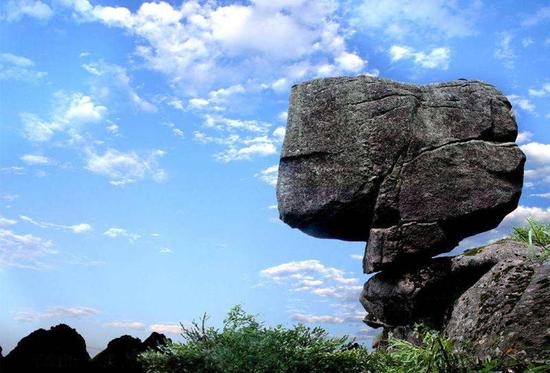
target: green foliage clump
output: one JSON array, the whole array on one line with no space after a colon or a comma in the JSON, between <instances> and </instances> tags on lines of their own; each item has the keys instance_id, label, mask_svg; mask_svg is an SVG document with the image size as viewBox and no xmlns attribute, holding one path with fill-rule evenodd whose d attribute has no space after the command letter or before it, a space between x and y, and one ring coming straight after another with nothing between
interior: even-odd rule
<instances>
[{"instance_id":1,"label":"green foliage clump","mask_svg":"<svg viewBox=\"0 0 550 373\"><path fill-rule=\"evenodd\" d=\"M368 359L368 351L356 345L348 337L336 338L329 338L326 331L321 328L310 328L300 324L288 330L281 326L267 327L258 322L254 316L245 313L239 305L229 311L222 331L204 325L206 315L202 320L202 324L193 323L190 328L182 327L182 333L185 343L171 343L158 352L148 351L141 356L146 372L151 373L192 372L196 373L279 372L313 373L332 372L363 372L363 363Z\"/></svg>"},{"instance_id":2,"label":"green foliage clump","mask_svg":"<svg viewBox=\"0 0 550 373\"><path fill-rule=\"evenodd\" d=\"M513 227L514 233L511 237L526 242L528 247L531 258L535 259L541 262L550 256L550 223L546 223L538 222L531 218L527 220L529 226L519 227Z\"/></svg>"},{"instance_id":3,"label":"green foliage clump","mask_svg":"<svg viewBox=\"0 0 550 373\"><path fill-rule=\"evenodd\" d=\"M230 310L221 330L205 326L206 314L200 324L193 322L191 327L182 327L183 343L172 342L159 350L150 350L142 354L140 359L147 373L291 373L396 373L419 372L432 373L472 372L485 373L501 371L500 362L492 360L481 365L473 364L468 358L455 352L450 341L440 333L420 327L416 329L422 343L417 344L391 337L384 344L384 348L371 352L348 337L331 338L324 329L318 327L310 328L300 324L288 329L281 326L267 327L257 321L253 315L246 314L239 305ZM538 368L522 367L522 371L536 373L545 371L550 367L546 365Z\"/></svg>"}]
</instances>

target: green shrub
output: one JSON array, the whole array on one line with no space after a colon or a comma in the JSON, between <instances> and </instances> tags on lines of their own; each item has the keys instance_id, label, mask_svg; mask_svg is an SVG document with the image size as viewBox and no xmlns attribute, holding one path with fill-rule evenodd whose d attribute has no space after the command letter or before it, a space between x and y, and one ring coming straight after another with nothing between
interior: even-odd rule
<instances>
[{"instance_id":1,"label":"green shrub","mask_svg":"<svg viewBox=\"0 0 550 373\"><path fill-rule=\"evenodd\" d=\"M418 345L392 337L389 338L384 349L371 352L348 337L334 338L329 337L326 331L318 327L310 328L300 324L288 329L281 326L267 327L257 321L255 317L245 313L239 305L230 310L221 330L205 326L206 314L202 319L200 324L193 322L190 328L182 326L183 343L172 342L159 351L150 350L142 354L140 359L147 373L348 373L401 373L416 372L435 373L470 372L485 373L502 371L499 361L492 360L480 366L472 363L467 357L454 352L451 342L440 333L421 327L416 328L423 343ZM548 371L549 365L535 367L523 367L517 371L537 373Z\"/></svg>"}]
</instances>

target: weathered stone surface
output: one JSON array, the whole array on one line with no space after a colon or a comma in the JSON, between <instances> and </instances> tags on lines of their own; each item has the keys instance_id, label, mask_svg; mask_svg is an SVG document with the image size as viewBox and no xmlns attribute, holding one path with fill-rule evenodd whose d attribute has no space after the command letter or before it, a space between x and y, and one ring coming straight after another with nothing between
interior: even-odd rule
<instances>
[{"instance_id":1,"label":"weathered stone surface","mask_svg":"<svg viewBox=\"0 0 550 373\"><path fill-rule=\"evenodd\" d=\"M454 258L439 258L419 267L404 270L399 273L385 271L372 277L365 285L361 298L362 303L369 314L365 321L373 327L384 326L387 331L396 331L400 337L410 339L405 330L413 330L409 327L417 322L427 323L446 332L459 348L467 349L470 355L483 360L486 356L534 360L550 357L550 319L547 314L550 307L550 260L542 264L529 258L526 243L508 239L479 249L472 250Z\"/></svg>"},{"instance_id":2,"label":"weathered stone surface","mask_svg":"<svg viewBox=\"0 0 550 373\"><path fill-rule=\"evenodd\" d=\"M456 342L456 346L481 360L490 356L519 361L542 361L550 358L550 258L541 264L530 260L524 260L518 257L501 260L474 285L461 295L454 305L446 327L446 331L450 339Z\"/></svg>"},{"instance_id":3,"label":"weathered stone surface","mask_svg":"<svg viewBox=\"0 0 550 373\"><path fill-rule=\"evenodd\" d=\"M86 349L86 345L82 336L74 329L64 324L60 324L47 330L43 329L38 329L20 340L17 345L3 360L3 368L6 373L16 373L25 372L32 373L36 372L45 373L51 372L60 373L86 372L90 357Z\"/></svg>"},{"instance_id":4,"label":"weathered stone surface","mask_svg":"<svg viewBox=\"0 0 550 373\"><path fill-rule=\"evenodd\" d=\"M335 78L315 80L296 85L292 89L288 124L280 161L277 193L280 218L291 226L317 237L368 241L363 270L368 273L391 267L395 264L427 259L438 253L450 251L462 238L496 227L505 215L515 208L520 197L525 157L514 142L518 132L509 101L492 86L482 82L460 80L424 86L399 83L377 78L363 76L354 78Z\"/></svg>"}]
</instances>

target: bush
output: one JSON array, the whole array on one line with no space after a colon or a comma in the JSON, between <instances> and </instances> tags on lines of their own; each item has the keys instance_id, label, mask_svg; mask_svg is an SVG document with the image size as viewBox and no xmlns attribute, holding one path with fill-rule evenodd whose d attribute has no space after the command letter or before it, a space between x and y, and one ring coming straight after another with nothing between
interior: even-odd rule
<instances>
[{"instance_id":1,"label":"bush","mask_svg":"<svg viewBox=\"0 0 550 373\"><path fill-rule=\"evenodd\" d=\"M149 351L141 356L147 373L174 372L218 373L255 372L294 372L298 373L335 372L362 372L369 355L366 349L355 344L348 337L336 338L329 338L326 331L321 328L310 328L300 324L290 329L286 329L281 326L267 327L258 322L254 316L246 314L240 306L235 306L228 314L222 331L209 327L205 327L206 315L200 325L194 322L190 328L182 327L182 333L185 343L171 343L159 352Z\"/></svg>"}]
</instances>

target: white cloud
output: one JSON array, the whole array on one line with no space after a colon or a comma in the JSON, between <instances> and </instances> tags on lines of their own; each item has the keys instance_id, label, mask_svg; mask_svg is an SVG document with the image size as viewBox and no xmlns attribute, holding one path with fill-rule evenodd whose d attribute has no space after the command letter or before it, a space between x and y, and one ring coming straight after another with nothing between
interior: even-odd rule
<instances>
[{"instance_id":1,"label":"white cloud","mask_svg":"<svg viewBox=\"0 0 550 373\"><path fill-rule=\"evenodd\" d=\"M46 311L41 312L31 311L21 311L16 313L14 319L20 322L33 322L40 321L46 319L57 319L76 318L80 318L88 316L95 315L99 313L99 311L93 308L87 307L70 307L57 306L53 307L49 307Z\"/></svg>"},{"instance_id":2,"label":"white cloud","mask_svg":"<svg viewBox=\"0 0 550 373\"><path fill-rule=\"evenodd\" d=\"M122 237L127 238L130 242L134 242L140 238L141 238L141 235L134 233L129 232L125 229L121 228L114 227L107 229L103 234L111 238L115 238Z\"/></svg>"},{"instance_id":3,"label":"white cloud","mask_svg":"<svg viewBox=\"0 0 550 373\"><path fill-rule=\"evenodd\" d=\"M519 144L524 143L531 140L534 134L529 131L521 131L523 132L519 132L517 137L516 142Z\"/></svg>"},{"instance_id":4,"label":"white cloud","mask_svg":"<svg viewBox=\"0 0 550 373\"><path fill-rule=\"evenodd\" d=\"M164 2L142 4L135 12L123 7L94 6L87 0L64 0L65 5L70 6L80 20L101 22L109 26L120 27L138 37L140 41L135 54L141 57L149 68L161 72L170 78L173 85L188 93L202 94L211 91L213 87L237 86L250 76L256 82L273 80L277 66L289 70L289 78L294 75L290 72L296 64L311 65L304 70L311 76L316 70L315 66L321 59L336 66L340 72L350 71L356 73L367 63L361 57L347 50L344 38L347 34L341 31L337 13L338 3L333 0L278 2L254 1L245 5L239 4L224 5L213 2L201 3L194 1L185 2L179 8ZM227 65L228 58L233 62Z\"/></svg>"},{"instance_id":5,"label":"white cloud","mask_svg":"<svg viewBox=\"0 0 550 373\"><path fill-rule=\"evenodd\" d=\"M265 269L260 272L260 276L265 279L278 283L285 282L290 282L293 290L299 292L306 292L324 298L328 297L338 299L344 301L357 300L362 287L356 284L359 280L353 277L346 277L346 273L339 269L332 267L327 267L317 260L305 260L303 261L295 261L286 263Z\"/></svg>"},{"instance_id":6,"label":"white cloud","mask_svg":"<svg viewBox=\"0 0 550 373\"><path fill-rule=\"evenodd\" d=\"M525 225L528 218L532 218L538 221L550 221L550 207L531 207L520 205L513 212L506 216L503 222L516 225Z\"/></svg>"},{"instance_id":7,"label":"white cloud","mask_svg":"<svg viewBox=\"0 0 550 373\"><path fill-rule=\"evenodd\" d=\"M10 0L4 3L1 20L2 18L10 22L18 21L24 17L34 18L40 20L48 20L53 14L52 9L44 2L37 0Z\"/></svg>"},{"instance_id":8,"label":"white cloud","mask_svg":"<svg viewBox=\"0 0 550 373\"><path fill-rule=\"evenodd\" d=\"M354 11L357 15L354 22L357 26L375 33L383 32L388 37L400 39L406 36L410 37L416 35L420 37L425 36L434 38L441 37L464 37L476 34L475 25L482 7L480 1L471 2L467 5L454 1L436 0L420 2L412 0L362 0Z\"/></svg>"},{"instance_id":9,"label":"white cloud","mask_svg":"<svg viewBox=\"0 0 550 373\"><path fill-rule=\"evenodd\" d=\"M160 323L158 324L154 324L150 326L150 330L153 332L161 333L166 334L178 334L182 333L182 328L180 324L164 324Z\"/></svg>"},{"instance_id":10,"label":"white cloud","mask_svg":"<svg viewBox=\"0 0 550 373\"><path fill-rule=\"evenodd\" d=\"M536 142L532 142L527 144L520 146L521 150L526 154L528 160L536 163L545 164L550 164L550 144L544 144Z\"/></svg>"},{"instance_id":11,"label":"white cloud","mask_svg":"<svg viewBox=\"0 0 550 373\"><path fill-rule=\"evenodd\" d=\"M512 94L513 95L508 95L507 97L513 105L518 107L523 110L529 112L534 112L535 108L535 106L529 99L522 97L518 95Z\"/></svg>"},{"instance_id":12,"label":"white cloud","mask_svg":"<svg viewBox=\"0 0 550 373\"><path fill-rule=\"evenodd\" d=\"M363 255L357 254L351 254L350 257L351 258L353 259L362 261L363 259Z\"/></svg>"},{"instance_id":13,"label":"white cloud","mask_svg":"<svg viewBox=\"0 0 550 373\"><path fill-rule=\"evenodd\" d=\"M173 252L170 248L166 247L164 247L160 249L159 252L164 254L168 254Z\"/></svg>"},{"instance_id":14,"label":"white cloud","mask_svg":"<svg viewBox=\"0 0 550 373\"><path fill-rule=\"evenodd\" d=\"M145 324L141 322L123 321L114 321L104 324L105 327L111 328L122 329L141 330L145 329Z\"/></svg>"},{"instance_id":15,"label":"white cloud","mask_svg":"<svg viewBox=\"0 0 550 373\"><path fill-rule=\"evenodd\" d=\"M528 38L523 38L521 42L523 47L526 48L533 44L534 42L532 38L526 37Z\"/></svg>"},{"instance_id":16,"label":"white cloud","mask_svg":"<svg viewBox=\"0 0 550 373\"><path fill-rule=\"evenodd\" d=\"M271 166L264 169L258 173L255 174L255 177L272 186L275 186L277 182L278 172L278 164L276 164Z\"/></svg>"},{"instance_id":17,"label":"white cloud","mask_svg":"<svg viewBox=\"0 0 550 373\"><path fill-rule=\"evenodd\" d=\"M316 323L337 324L341 324L345 322L345 320L341 318L335 316L329 315L313 315L298 313L291 315L292 320L293 320L305 323Z\"/></svg>"},{"instance_id":18,"label":"white cloud","mask_svg":"<svg viewBox=\"0 0 550 373\"><path fill-rule=\"evenodd\" d=\"M56 108L52 114L50 120L47 121L32 113L22 113L20 117L24 127L23 131L26 138L31 141L36 142L47 142L57 133L66 132L74 140L81 138L79 132L82 125L97 122L102 120L107 111L107 107L95 104L91 97L78 92L73 94L67 95L62 92L55 93Z\"/></svg>"},{"instance_id":19,"label":"white cloud","mask_svg":"<svg viewBox=\"0 0 550 373\"><path fill-rule=\"evenodd\" d=\"M51 163L51 161L46 157L41 155L31 154L26 154L22 156L21 155L21 160L25 163L29 165L46 165Z\"/></svg>"},{"instance_id":20,"label":"white cloud","mask_svg":"<svg viewBox=\"0 0 550 373\"><path fill-rule=\"evenodd\" d=\"M6 218L2 216L0 216L0 226L2 226L13 225L17 223L17 220L11 219Z\"/></svg>"},{"instance_id":21,"label":"white cloud","mask_svg":"<svg viewBox=\"0 0 550 373\"><path fill-rule=\"evenodd\" d=\"M155 150L143 158L134 152L122 152L115 149L107 149L102 155L89 148L86 153L86 169L94 173L108 177L112 185L119 186L135 182L149 176L156 182L161 182L165 180L166 176L164 170L158 167L157 159L165 154L163 150Z\"/></svg>"},{"instance_id":22,"label":"white cloud","mask_svg":"<svg viewBox=\"0 0 550 373\"><path fill-rule=\"evenodd\" d=\"M416 51L413 47L398 45L393 45L389 50L391 61L407 60L410 59L416 64L424 68L433 69L438 69L447 70L449 65L450 57L450 49L446 47L433 48L430 52Z\"/></svg>"},{"instance_id":23,"label":"white cloud","mask_svg":"<svg viewBox=\"0 0 550 373\"><path fill-rule=\"evenodd\" d=\"M550 83L546 83L539 89L529 89L529 91L528 91L530 96L539 97L543 97L549 94L550 94Z\"/></svg>"},{"instance_id":24,"label":"white cloud","mask_svg":"<svg viewBox=\"0 0 550 373\"><path fill-rule=\"evenodd\" d=\"M28 58L9 53L0 53L0 80L14 80L28 82L36 82L46 76L48 73L34 70L34 62Z\"/></svg>"},{"instance_id":25,"label":"white cloud","mask_svg":"<svg viewBox=\"0 0 550 373\"><path fill-rule=\"evenodd\" d=\"M41 260L51 255L57 254L57 251L53 248L53 244L51 240L44 239L30 234L19 235L10 230L0 229L0 268L7 267L13 267L33 269L46 269L51 267Z\"/></svg>"},{"instance_id":26,"label":"white cloud","mask_svg":"<svg viewBox=\"0 0 550 373\"><path fill-rule=\"evenodd\" d=\"M92 230L91 224L83 223L72 225L65 225L45 222L41 221L37 221L29 217L24 215L20 215L19 217L21 221L24 221L41 228L51 228L63 230L70 231L76 234L86 233Z\"/></svg>"}]
</instances>

